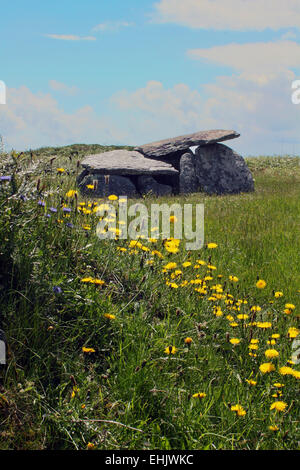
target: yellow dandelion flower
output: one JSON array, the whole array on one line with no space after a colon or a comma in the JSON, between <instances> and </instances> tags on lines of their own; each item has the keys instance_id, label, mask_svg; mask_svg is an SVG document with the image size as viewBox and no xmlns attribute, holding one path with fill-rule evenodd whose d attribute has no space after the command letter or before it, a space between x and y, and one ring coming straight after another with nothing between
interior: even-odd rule
<instances>
[{"instance_id":1,"label":"yellow dandelion flower","mask_svg":"<svg viewBox=\"0 0 300 470\"><path fill-rule=\"evenodd\" d=\"M95 444L91 443L90 441L87 445L87 449L89 450L93 450L95 448Z\"/></svg>"},{"instance_id":2,"label":"yellow dandelion flower","mask_svg":"<svg viewBox=\"0 0 300 470\"><path fill-rule=\"evenodd\" d=\"M239 416L243 416L246 415L246 412L241 405L238 404L231 406L231 411L237 412L235 413Z\"/></svg>"},{"instance_id":3,"label":"yellow dandelion flower","mask_svg":"<svg viewBox=\"0 0 300 470\"><path fill-rule=\"evenodd\" d=\"M66 194L65 196L68 198L72 198L76 196L74 195L78 195L78 192L75 190L69 190Z\"/></svg>"},{"instance_id":4,"label":"yellow dandelion flower","mask_svg":"<svg viewBox=\"0 0 300 470\"><path fill-rule=\"evenodd\" d=\"M274 410L279 411L281 412L285 410L287 406L287 403L286 403L282 401L277 401L273 403L272 403L270 407L270 410L276 409Z\"/></svg>"},{"instance_id":5,"label":"yellow dandelion flower","mask_svg":"<svg viewBox=\"0 0 300 470\"><path fill-rule=\"evenodd\" d=\"M265 363L261 364L259 368L260 370L263 374L268 373L269 373L275 370L275 366L271 363Z\"/></svg>"},{"instance_id":6,"label":"yellow dandelion flower","mask_svg":"<svg viewBox=\"0 0 300 470\"><path fill-rule=\"evenodd\" d=\"M193 341L194 340L190 337L186 337L184 340L185 344L189 344L188 345L192 343Z\"/></svg>"},{"instance_id":7,"label":"yellow dandelion flower","mask_svg":"<svg viewBox=\"0 0 300 470\"><path fill-rule=\"evenodd\" d=\"M267 329L272 327L272 323L270 322L257 322L256 325L258 328L263 329Z\"/></svg>"},{"instance_id":8,"label":"yellow dandelion flower","mask_svg":"<svg viewBox=\"0 0 300 470\"><path fill-rule=\"evenodd\" d=\"M207 246L208 249L214 249L218 247L219 246L215 243L208 243Z\"/></svg>"},{"instance_id":9,"label":"yellow dandelion flower","mask_svg":"<svg viewBox=\"0 0 300 470\"><path fill-rule=\"evenodd\" d=\"M295 305L290 303L286 303L288 304L285 304L285 308L287 309L294 310L295 309Z\"/></svg>"},{"instance_id":10,"label":"yellow dandelion flower","mask_svg":"<svg viewBox=\"0 0 300 470\"><path fill-rule=\"evenodd\" d=\"M260 289L262 289L266 287L266 281L265 281L261 279L259 279L256 283L256 287Z\"/></svg>"},{"instance_id":11,"label":"yellow dandelion flower","mask_svg":"<svg viewBox=\"0 0 300 470\"><path fill-rule=\"evenodd\" d=\"M197 398L201 399L206 397L207 396L206 393L202 392L198 392L198 393L193 394L193 398Z\"/></svg>"},{"instance_id":12,"label":"yellow dandelion flower","mask_svg":"<svg viewBox=\"0 0 300 470\"><path fill-rule=\"evenodd\" d=\"M191 262L187 262L189 261L185 262L181 265L185 268L191 266Z\"/></svg>"},{"instance_id":13,"label":"yellow dandelion flower","mask_svg":"<svg viewBox=\"0 0 300 470\"><path fill-rule=\"evenodd\" d=\"M252 312L260 312L261 311L261 307L259 306L252 306L251 309Z\"/></svg>"},{"instance_id":14,"label":"yellow dandelion flower","mask_svg":"<svg viewBox=\"0 0 300 470\"><path fill-rule=\"evenodd\" d=\"M300 330L295 327L290 327L288 331L288 336L291 338L295 338L300 334Z\"/></svg>"},{"instance_id":15,"label":"yellow dandelion flower","mask_svg":"<svg viewBox=\"0 0 300 470\"><path fill-rule=\"evenodd\" d=\"M274 293L274 297L277 298L279 298L283 296L284 295L283 292L279 291L278 291Z\"/></svg>"},{"instance_id":16,"label":"yellow dandelion flower","mask_svg":"<svg viewBox=\"0 0 300 470\"><path fill-rule=\"evenodd\" d=\"M176 347L174 346L169 346L165 348L165 353L169 355L171 354L174 355L177 351Z\"/></svg>"},{"instance_id":17,"label":"yellow dandelion flower","mask_svg":"<svg viewBox=\"0 0 300 470\"><path fill-rule=\"evenodd\" d=\"M238 282L239 280L240 279L236 276L230 275L229 278L230 281L233 282Z\"/></svg>"},{"instance_id":18,"label":"yellow dandelion flower","mask_svg":"<svg viewBox=\"0 0 300 470\"><path fill-rule=\"evenodd\" d=\"M167 263L164 267L164 269L168 270L175 269L177 267L177 263L173 262L169 262L171 263Z\"/></svg>"},{"instance_id":19,"label":"yellow dandelion flower","mask_svg":"<svg viewBox=\"0 0 300 470\"><path fill-rule=\"evenodd\" d=\"M87 354L94 353L95 351L95 349L91 348L82 347L82 352L87 353Z\"/></svg>"},{"instance_id":20,"label":"yellow dandelion flower","mask_svg":"<svg viewBox=\"0 0 300 470\"><path fill-rule=\"evenodd\" d=\"M241 340L237 338L231 338L230 341L231 344L235 345L239 344Z\"/></svg>"},{"instance_id":21,"label":"yellow dandelion flower","mask_svg":"<svg viewBox=\"0 0 300 470\"><path fill-rule=\"evenodd\" d=\"M265 357L268 359L270 359L278 357L279 355L278 351L274 349L269 349L265 351Z\"/></svg>"},{"instance_id":22,"label":"yellow dandelion flower","mask_svg":"<svg viewBox=\"0 0 300 470\"><path fill-rule=\"evenodd\" d=\"M114 195L110 195L109 197L108 195L108 199L111 201L113 201L118 200L118 196Z\"/></svg>"},{"instance_id":23,"label":"yellow dandelion flower","mask_svg":"<svg viewBox=\"0 0 300 470\"><path fill-rule=\"evenodd\" d=\"M112 314L107 313L103 315L105 318L112 320L116 318L116 316Z\"/></svg>"},{"instance_id":24,"label":"yellow dandelion flower","mask_svg":"<svg viewBox=\"0 0 300 470\"><path fill-rule=\"evenodd\" d=\"M65 172L65 169L63 168L57 168L57 173L60 173L61 174Z\"/></svg>"},{"instance_id":25,"label":"yellow dandelion flower","mask_svg":"<svg viewBox=\"0 0 300 470\"><path fill-rule=\"evenodd\" d=\"M278 431L279 430L278 426L274 425L271 425L267 428L270 430L274 432Z\"/></svg>"},{"instance_id":26,"label":"yellow dandelion flower","mask_svg":"<svg viewBox=\"0 0 300 470\"><path fill-rule=\"evenodd\" d=\"M293 375L294 371L291 367L286 366L282 366L284 367L279 368L279 373L282 375Z\"/></svg>"},{"instance_id":27,"label":"yellow dandelion flower","mask_svg":"<svg viewBox=\"0 0 300 470\"><path fill-rule=\"evenodd\" d=\"M250 384L251 386L255 386L257 383L258 382L251 379L246 379L246 382Z\"/></svg>"},{"instance_id":28,"label":"yellow dandelion flower","mask_svg":"<svg viewBox=\"0 0 300 470\"><path fill-rule=\"evenodd\" d=\"M171 215L169 219L171 223L174 223L178 221L177 217L175 215Z\"/></svg>"}]
</instances>

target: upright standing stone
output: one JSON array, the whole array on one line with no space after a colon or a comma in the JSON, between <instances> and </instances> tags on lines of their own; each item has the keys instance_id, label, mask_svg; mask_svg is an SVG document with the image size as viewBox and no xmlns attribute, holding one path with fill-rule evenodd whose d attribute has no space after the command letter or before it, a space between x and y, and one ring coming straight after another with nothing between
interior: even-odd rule
<instances>
[{"instance_id":1,"label":"upright standing stone","mask_svg":"<svg viewBox=\"0 0 300 470\"><path fill-rule=\"evenodd\" d=\"M180 193L192 193L196 192L198 188L198 184L195 167L195 156L191 153L186 153L181 156L180 162L180 166L179 187Z\"/></svg>"},{"instance_id":2,"label":"upright standing stone","mask_svg":"<svg viewBox=\"0 0 300 470\"><path fill-rule=\"evenodd\" d=\"M254 191L254 183L252 175L246 163L242 157L230 148L223 144L216 144L201 146L196 149L195 158L196 176L201 190L209 194L233 194L243 192Z\"/></svg>"}]
</instances>

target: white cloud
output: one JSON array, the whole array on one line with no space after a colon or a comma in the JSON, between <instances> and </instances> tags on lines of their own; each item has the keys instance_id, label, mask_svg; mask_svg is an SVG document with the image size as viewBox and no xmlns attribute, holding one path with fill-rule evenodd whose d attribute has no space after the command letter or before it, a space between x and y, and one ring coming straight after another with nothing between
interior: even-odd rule
<instances>
[{"instance_id":1,"label":"white cloud","mask_svg":"<svg viewBox=\"0 0 300 470\"><path fill-rule=\"evenodd\" d=\"M52 39L68 41L94 41L97 39L93 36L86 36L86 37L75 35L67 35L49 34L44 35Z\"/></svg>"},{"instance_id":2,"label":"white cloud","mask_svg":"<svg viewBox=\"0 0 300 470\"><path fill-rule=\"evenodd\" d=\"M66 95L73 96L77 94L79 90L76 86L69 86L61 82L54 80L50 80L49 83L50 88L55 91L60 92Z\"/></svg>"},{"instance_id":3,"label":"white cloud","mask_svg":"<svg viewBox=\"0 0 300 470\"><path fill-rule=\"evenodd\" d=\"M219 65L231 67L240 72L248 76L249 79L260 80L264 83L270 78L291 68L300 68L300 44L292 41L276 41L278 42L238 44L231 44L213 47L206 49L194 49L188 51L188 56L193 59L204 59L208 61Z\"/></svg>"},{"instance_id":4,"label":"white cloud","mask_svg":"<svg viewBox=\"0 0 300 470\"><path fill-rule=\"evenodd\" d=\"M291 101L291 82L286 74L282 73L259 85L243 76L219 77L215 83L204 86L204 94L197 90L193 90L183 84L176 85L172 88L166 90L160 82L148 82L146 86L133 92L124 91L114 95L113 101L125 114L126 129L130 135L130 139L135 138L135 142L139 144L200 130L217 129L234 129L240 133L242 137L227 143L244 155L255 154L265 154L300 153L300 106L293 105Z\"/></svg>"},{"instance_id":5,"label":"white cloud","mask_svg":"<svg viewBox=\"0 0 300 470\"><path fill-rule=\"evenodd\" d=\"M106 21L108 22L101 23L93 27L92 31L96 32L100 31L101 32L114 32L118 31L122 28L133 26L135 24L125 21Z\"/></svg>"},{"instance_id":6,"label":"white cloud","mask_svg":"<svg viewBox=\"0 0 300 470\"><path fill-rule=\"evenodd\" d=\"M12 148L19 149L34 148L47 145L65 145L75 143L101 143L105 144L118 143L124 138L124 134L115 128L115 125L109 117L98 117L91 106L85 106L77 110L73 113L67 113L59 107L58 102L49 94L38 93L34 94L26 86L22 86L16 90L11 88L7 90L7 104L0 107L0 128L8 149Z\"/></svg>"},{"instance_id":7,"label":"white cloud","mask_svg":"<svg viewBox=\"0 0 300 470\"><path fill-rule=\"evenodd\" d=\"M294 27L299 29L300 21L300 0L200 0L160 0L155 6L156 11L154 15L154 20L163 23L171 22L194 28L221 30L235 30L239 31L248 30L263 30L269 28L275 30Z\"/></svg>"}]
</instances>

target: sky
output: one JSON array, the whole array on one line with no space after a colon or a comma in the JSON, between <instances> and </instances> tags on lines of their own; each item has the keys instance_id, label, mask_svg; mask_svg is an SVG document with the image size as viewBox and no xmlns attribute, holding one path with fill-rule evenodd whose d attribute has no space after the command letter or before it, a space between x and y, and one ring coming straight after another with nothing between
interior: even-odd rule
<instances>
[{"instance_id":1,"label":"sky","mask_svg":"<svg viewBox=\"0 0 300 470\"><path fill-rule=\"evenodd\" d=\"M244 156L259 155L300 154L300 105L292 102L292 83L300 78L300 0L164 0L43 0L15 0L1 7L0 24L0 80L6 84L6 104L0 104L0 131L7 149L25 150L46 146L58 146L76 143L95 143L107 145L139 145L158 140L207 129L225 129L238 131L241 135L229 145Z\"/></svg>"}]
</instances>

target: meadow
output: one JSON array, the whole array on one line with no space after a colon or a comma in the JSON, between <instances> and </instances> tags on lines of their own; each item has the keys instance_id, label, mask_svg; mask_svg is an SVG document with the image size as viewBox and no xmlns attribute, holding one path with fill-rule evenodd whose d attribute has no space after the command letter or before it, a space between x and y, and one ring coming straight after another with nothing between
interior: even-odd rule
<instances>
[{"instance_id":1,"label":"meadow","mask_svg":"<svg viewBox=\"0 0 300 470\"><path fill-rule=\"evenodd\" d=\"M246 159L255 179L255 193L227 196L210 196L198 194L160 198L145 197L143 203L205 203L205 245L200 251L185 251L183 241L158 239L120 240L117 231L113 240L101 240L96 236L97 208L108 201L88 197L83 197L75 186L80 160L87 153L110 150L116 147L74 145L62 148L46 148L31 152L2 154L0 164L0 277L0 326L5 332L7 340L7 365L0 367L0 449L97 450L111 449L270 450L298 449L299 443L299 361L297 347L300 312L300 157L250 157ZM119 201L111 195L109 203L117 205Z\"/></svg>"}]
</instances>

